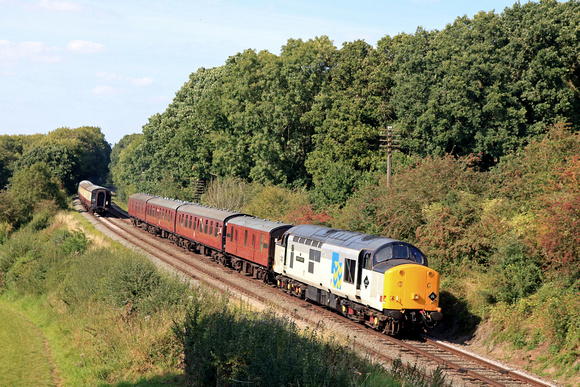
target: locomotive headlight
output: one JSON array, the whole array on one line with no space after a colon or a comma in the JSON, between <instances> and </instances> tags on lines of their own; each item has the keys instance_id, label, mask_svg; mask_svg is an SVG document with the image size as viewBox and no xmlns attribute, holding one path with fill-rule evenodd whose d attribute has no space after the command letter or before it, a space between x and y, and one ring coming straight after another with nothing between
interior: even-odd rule
<instances>
[{"instance_id":1,"label":"locomotive headlight","mask_svg":"<svg viewBox=\"0 0 580 387\"><path fill-rule=\"evenodd\" d=\"M413 293L412 298L415 300L419 299L419 295L415 293Z\"/></svg>"},{"instance_id":2,"label":"locomotive headlight","mask_svg":"<svg viewBox=\"0 0 580 387\"><path fill-rule=\"evenodd\" d=\"M400 270L399 273L401 276L404 276L405 274L404 270Z\"/></svg>"},{"instance_id":3,"label":"locomotive headlight","mask_svg":"<svg viewBox=\"0 0 580 387\"><path fill-rule=\"evenodd\" d=\"M427 288L431 288L432 284L431 286L431 283L427 283Z\"/></svg>"},{"instance_id":4,"label":"locomotive headlight","mask_svg":"<svg viewBox=\"0 0 580 387\"><path fill-rule=\"evenodd\" d=\"M402 287L403 286L403 282L401 281L398 282L398 287Z\"/></svg>"},{"instance_id":5,"label":"locomotive headlight","mask_svg":"<svg viewBox=\"0 0 580 387\"><path fill-rule=\"evenodd\" d=\"M433 277L434 275L435 274L431 271L428 272L429 277Z\"/></svg>"}]
</instances>

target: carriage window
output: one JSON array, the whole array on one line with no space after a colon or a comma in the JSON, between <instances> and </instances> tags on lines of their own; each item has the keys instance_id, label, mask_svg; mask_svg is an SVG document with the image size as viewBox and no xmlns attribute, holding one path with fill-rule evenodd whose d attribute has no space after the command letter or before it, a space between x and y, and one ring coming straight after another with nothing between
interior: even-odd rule
<instances>
[{"instance_id":1,"label":"carriage window","mask_svg":"<svg viewBox=\"0 0 580 387\"><path fill-rule=\"evenodd\" d=\"M235 240L237 243L238 239L238 232L236 228L235 230Z\"/></svg>"},{"instance_id":2,"label":"carriage window","mask_svg":"<svg viewBox=\"0 0 580 387\"><path fill-rule=\"evenodd\" d=\"M264 247L263 242L264 236L262 233L260 236L260 252L262 252Z\"/></svg>"},{"instance_id":3,"label":"carriage window","mask_svg":"<svg viewBox=\"0 0 580 387\"><path fill-rule=\"evenodd\" d=\"M212 235L213 233L214 223L213 221L211 222L210 223L209 235Z\"/></svg>"},{"instance_id":4,"label":"carriage window","mask_svg":"<svg viewBox=\"0 0 580 387\"><path fill-rule=\"evenodd\" d=\"M208 232L208 225L209 221L207 220L206 219L205 224L204 230L203 232L207 234Z\"/></svg>"},{"instance_id":5,"label":"carriage window","mask_svg":"<svg viewBox=\"0 0 580 387\"><path fill-rule=\"evenodd\" d=\"M215 230L215 237L218 237L221 233L221 225L219 224L217 224Z\"/></svg>"},{"instance_id":6,"label":"carriage window","mask_svg":"<svg viewBox=\"0 0 580 387\"><path fill-rule=\"evenodd\" d=\"M248 238L248 232L246 229L245 232L244 246L247 246Z\"/></svg>"},{"instance_id":7,"label":"carriage window","mask_svg":"<svg viewBox=\"0 0 580 387\"><path fill-rule=\"evenodd\" d=\"M255 236L256 235L252 234L252 248L255 248Z\"/></svg>"}]
</instances>

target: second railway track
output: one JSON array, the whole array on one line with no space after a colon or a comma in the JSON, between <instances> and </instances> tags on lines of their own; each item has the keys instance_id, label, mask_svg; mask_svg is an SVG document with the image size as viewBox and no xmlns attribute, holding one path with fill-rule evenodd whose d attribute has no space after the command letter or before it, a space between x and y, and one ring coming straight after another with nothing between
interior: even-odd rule
<instances>
[{"instance_id":1,"label":"second railway track","mask_svg":"<svg viewBox=\"0 0 580 387\"><path fill-rule=\"evenodd\" d=\"M298 320L300 324L316 327L324 334L331 334L382 364L389 364L398 359L403 363L422 369L426 374L430 374L438 368L443 374L447 382L455 386L555 386L524 375L507 368L449 347L429 339L402 340L381 334L358 323L349 320L330 311L289 295L264 283L217 264L206 256L184 251L168 241L154 236L142 230L133 227L123 212L113 207L112 212L94 218L112 233L125 240L129 244L136 246L188 278L199 281L223 292L227 291L249 302L259 308L274 308L278 313Z\"/></svg>"}]
</instances>

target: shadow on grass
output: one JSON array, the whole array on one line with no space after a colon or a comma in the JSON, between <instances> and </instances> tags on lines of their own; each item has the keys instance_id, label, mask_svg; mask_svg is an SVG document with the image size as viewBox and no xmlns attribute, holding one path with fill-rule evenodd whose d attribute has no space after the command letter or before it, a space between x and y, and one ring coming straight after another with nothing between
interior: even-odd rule
<instances>
[{"instance_id":1,"label":"shadow on grass","mask_svg":"<svg viewBox=\"0 0 580 387\"><path fill-rule=\"evenodd\" d=\"M473 314L469 311L469 307L465 300L460 299L446 291L441 291L441 306L444 317L442 321L432 330L428 333L433 337L446 340L460 344L463 344L473 338L476 331L481 320L479 316Z\"/></svg>"},{"instance_id":2,"label":"shadow on grass","mask_svg":"<svg viewBox=\"0 0 580 387\"><path fill-rule=\"evenodd\" d=\"M155 376L153 377L140 379L134 382L120 382L116 384L112 385L102 384L101 386L129 387L153 387L157 386L161 387L174 386L186 386L184 374L167 374L165 375Z\"/></svg>"}]
</instances>

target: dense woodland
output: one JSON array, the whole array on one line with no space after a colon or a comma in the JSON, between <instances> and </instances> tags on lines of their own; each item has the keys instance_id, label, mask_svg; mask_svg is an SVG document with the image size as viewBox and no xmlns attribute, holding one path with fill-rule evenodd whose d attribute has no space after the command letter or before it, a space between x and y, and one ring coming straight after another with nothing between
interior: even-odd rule
<instances>
[{"instance_id":1,"label":"dense woodland","mask_svg":"<svg viewBox=\"0 0 580 387\"><path fill-rule=\"evenodd\" d=\"M500 13L482 12L472 18L460 17L441 31L418 29L415 33L383 37L374 47L363 41L347 42L339 49L325 36L307 41L289 39L278 56L266 51L247 50L232 56L223 66L195 71L177 93L173 102L164 113L153 116L144 127L142 138L132 137L127 149L113 168L114 181L123 192L180 190L183 197L191 199L195 179L216 176L234 176L259 183L309 188L316 205L344 204L354 191L385 170L385 155L379 150L379 131L391 125L399 132L402 154L412 157L477 155L481 159L478 167L485 170L497 164L505 156L544 136L547 126L566 121L575 131L580 120L580 69L578 65L580 6L578 2L543 1L539 3L516 4Z\"/></svg>"},{"instance_id":2,"label":"dense woodland","mask_svg":"<svg viewBox=\"0 0 580 387\"><path fill-rule=\"evenodd\" d=\"M374 47L364 41L346 42L338 49L327 36L306 41L290 39L278 55L250 50L231 56L222 67L194 71L164 113L151 117L142 132L124 137L111 151L98 128L59 129L44 136L0 136L0 184L8 188L0 194L0 243L17 224L23 223L37 196L21 195L31 178L45 181L55 203L63 202L58 186L72 192L78 180L105 178L110 154L110 181L117 189L117 201L137 191L194 201L199 179L208 182L202 203L295 223L308 222L393 237L417 244L428 256L430 265L442 272L443 310L449 317L441 328L442 334L469 336L486 321L494 325L486 345L506 344L510 350L539 351L529 364L537 373L554 366L564 379L578 377L580 337L580 1L559 2L549 0L515 5L499 13L491 12L457 18L444 29L383 37ZM391 125L397 134L400 149L394 153L392 186L386 186L386 153L380 147L380 132Z\"/></svg>"}]
</instances>

